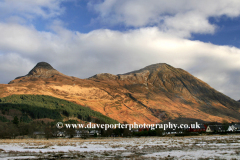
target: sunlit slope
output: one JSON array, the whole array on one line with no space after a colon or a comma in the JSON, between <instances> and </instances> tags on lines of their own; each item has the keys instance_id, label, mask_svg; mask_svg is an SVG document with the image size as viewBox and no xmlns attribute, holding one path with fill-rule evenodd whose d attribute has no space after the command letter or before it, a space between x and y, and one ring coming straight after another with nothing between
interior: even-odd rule
<instances>
[{"instance_id":1,"label":"sunlit slope","mask_svg":"<svg viewBox=\"0 0 240 160\"><path fill-rule=\"evenodd\" d=\"M120 122L126 121L129 123L156 123L164 121L178 119L179 123L183 119L198 119L203 121L220 122L224 120L231 122L240 120L240 103L213 89L209 85L181 69L175 68L167 64L161 63L148 66L139 70L119 75L114 75L106 73L96 75L87 79L81 79L74 77L67 76L53 69L49 64L43 63L39 63L25 76L16 79L12 81L7 85L0 85L0 96L5 97L14 94L27 94L48 95L73 102L92 109Z\"/></svg>"}]
</instances>

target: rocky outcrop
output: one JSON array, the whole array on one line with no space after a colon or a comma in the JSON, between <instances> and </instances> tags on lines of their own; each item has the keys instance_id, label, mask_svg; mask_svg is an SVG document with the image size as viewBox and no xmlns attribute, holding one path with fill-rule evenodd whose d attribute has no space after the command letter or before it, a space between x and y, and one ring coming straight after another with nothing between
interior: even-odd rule
<instances>
[{"instance_id":1,"label":"rocky outcrop","mask_svg":"<svg viewBox=\"0 0 240 160\"><path fill-rule=\"evenodd\" d=\"M50 78L54 76L55 75L65 76L65 75L61 73L52 67L49 63L45 62L39 62L27 75L15 78L16 79L10 82L9 83L9 84L19 82L18 79L35 78ZM22 82L21 79L20 81Z\"/></svg>"},{"instance_id":2,"label":"rocky outcrop","mask_svg":"<svg viewBox=\"0 0 240 160\"><path fill-rule=\"evenodd\" d=\"M28 77L44 78L49 78L55 75L63 75L63 74L56 70L49 64L45 62L40 62L25 76Z\"/></svg>"},{"instance_id":3,"label":"rocky outcrop","mask_svg":"<svg viewBox=\"0 0 240 160\"><path fill-rule=\"evenodd\" d=\"M108 73L100 73L102 74L97 74L87 79L98 80L117 80L118 78L118 76Z\"/></svg>"}]
</instances>

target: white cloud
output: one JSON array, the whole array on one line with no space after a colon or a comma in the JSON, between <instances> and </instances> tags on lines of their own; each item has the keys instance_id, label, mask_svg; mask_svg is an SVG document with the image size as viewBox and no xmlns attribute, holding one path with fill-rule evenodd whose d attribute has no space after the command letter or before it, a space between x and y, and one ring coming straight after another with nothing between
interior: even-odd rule
<instances>
[{"instance_id":1,"label":"white cloud","mask_svg":"<svg viewBox=\"0 0 240 160\"><path fill-rule=\"evenodd\" d=\"M236 17L240 15L240 1L234 0L193 0L147 0L120 0L122 1L114 0L105 0L100 4L90 3L91 7L100 14L98 20L106 24L110 24L114 25L119 24L123 24L126 26L135 27L158 26L163 31L168 31L171 33L176 34L182 37L190 37L191 33L214 33L216 27L212 24L210 24L208 19L211 17L219 17L224 15L228 17Z\"/></svg>"},{"instance_id":2,"label":"white cloud","mask_svg":"<svg viewBox=\"0 0 240 160\"><path fill-rule=\"evenodd\" d=\"M86 78L98 73L106 73L119 74L142 68L148 65L156 63L168 63L174 67L181 68L186 70L210 84L211 86L236 99L239 99L240 91L235 89L240 87L239 81L240 79L240 49L234 47L224 46L219 46L208 43L204 43L199 41L193 41L177 37L161 31L156 27L152 27L133 30L125 32L106 30L97 30L84 34L67 30L61 26L56 26L58 22L55 25L55 34L48 32L40 32L31 27L15 25L0 24L1 31L2 30L0 43L1 59L0 71L1 83L6 83L18 76L27 74L34 66L37 62L44 61L48 62L61 72L65 74L82 78Z\"/></svg>"},{"instance_id":3,"label":"white cloud","mask_svg":"<svg viewBox=\"0 0 240 160\"><path fill-rule=\"evenodd\" d=\"M21 57L21 55L14 53L8 53L6 54L0 54L0 71L1 83L7 83L11 80L19 76L27 75L26 74L30 71L28 70L33 64L29 59Z\"/></svg>"},{"instance_id":4,"label":"white cloud","mask_svg":"<svg viewBox=\"0 0 240 160\"><path fill-rule=\"evenodd\" d=\"M47 19L45 18L50 18L58 16L64 12L64 10L60 5L63 0L1 0L0 3L0 17L5 20L8 20L9 17L14 16L15 18L17 17L21 17L26 19L27 20L31 20L37 17L41 17Z\"/></svg>"}]
</instances>

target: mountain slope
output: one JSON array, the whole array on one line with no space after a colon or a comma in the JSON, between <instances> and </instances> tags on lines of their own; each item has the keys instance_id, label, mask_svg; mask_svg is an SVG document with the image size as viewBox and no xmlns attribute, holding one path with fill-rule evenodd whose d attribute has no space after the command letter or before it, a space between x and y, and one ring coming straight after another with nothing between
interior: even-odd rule
<instances>
[{"instance_id":1,"label":"mountain slope","mask_svg":"<svg viewBox=\"0 0 240 160\"><path fill-rule=\"evenodd\" d=\"M161 63L148 66L142 69L124 74L116 75L105 73L96 75L87 79L81 79L60 74L55 74L56 72L51 72L52 68L48 66L43 69L37 65L34 70L42 70L41 72L37 72L36 76L31 76L27 75L16 79L12 81L7 85L0 85L0 97L3 97L14 94L41 94L48 95L67 100L83 105L121 122L126 121L129 123L157 123L163 121L177 119L199 119L205 121L220 122L224 119L230 121L240 121L240 103L228 97L212 88L207 84L193 76L184 70L175 68L167 64Z\"/></svg>"}]
</instances>

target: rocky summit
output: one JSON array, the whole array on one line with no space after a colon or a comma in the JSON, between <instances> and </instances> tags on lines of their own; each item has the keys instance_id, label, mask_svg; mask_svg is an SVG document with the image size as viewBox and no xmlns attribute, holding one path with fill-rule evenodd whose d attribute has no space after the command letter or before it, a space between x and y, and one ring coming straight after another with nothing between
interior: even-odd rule
<instances>
[{"instance_id":1,"label":"rocky summit","mask_svg":"<svg viewBox=\"0 0 240 160\"><path fill-rule=\"evenodd\" d=\"M173 67L164 63L154 64L138 70L123 74L115 75L107 73L98 74L87 79L81 79L64 75L56 70L50 65L44 62L40 62L25 76L19 78L12 81L7 85L0 85L0 98L14 94L29 94L48 95L67 100L90 108L103 114L120 122L137 123L157 123L165 121L186 122L202 121L213 122L221 122L225 120L232 122L240 121L240 103L217 91L204 82L185 71L181 69Z\"/></svg>"},{"instance_id":2,"label":"rocky summit","mask_svg":"<svg viewBox=\"0 0 240 160\"><path fill-rule=\"evenodd\" d=\"M63 74L54 69L51 65L45 62L40 62L25 76L28 77L37 77L48 78L54 75L63 75Z\"/></svg>"},{"instance_id":3,"label":"rocky summit","mask_svg":"<svg viewBox=\"0 0 240 160\"><path fill-rule=\"evenodd\" d=\"M39 62L27 75L19 77L18 77L14 80L20 79L18 80L22 82L23 78L24 79L28 77L35 78L49 78L54 76L55 75L60 75L64 76L65 75L61 73L52 67L49 63L43 62ZM8 83L10 84L15 82L17 81L12 81L10 82ZM22 80L20 80L21 78Z\"/></svg>"}]
</instances>

